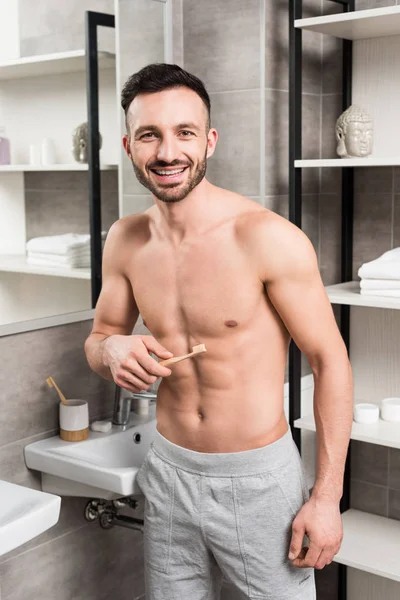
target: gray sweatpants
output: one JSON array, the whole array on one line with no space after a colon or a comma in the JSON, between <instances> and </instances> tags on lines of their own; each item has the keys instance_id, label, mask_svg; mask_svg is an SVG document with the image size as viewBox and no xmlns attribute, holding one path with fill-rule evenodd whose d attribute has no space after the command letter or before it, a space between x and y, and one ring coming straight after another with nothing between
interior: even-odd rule
<instances>
[{"instance_id":1,"label":"gray sweatpants","mask_svg":"<svg viewBox=\"0 0 400 600\"><path fill-rule=\"evenodd\" d=\"M316 600L314 569L294 567L288 557L292 521L309 496L301 459L289 429L283 437L264 447L234 453L206 453L193 451L172 443L158 432L138 474L137 481L145 497L144 538L146 600L218 600L223 577L235 586L244 599L271 600Z\"/></svg>"}]
</instances>

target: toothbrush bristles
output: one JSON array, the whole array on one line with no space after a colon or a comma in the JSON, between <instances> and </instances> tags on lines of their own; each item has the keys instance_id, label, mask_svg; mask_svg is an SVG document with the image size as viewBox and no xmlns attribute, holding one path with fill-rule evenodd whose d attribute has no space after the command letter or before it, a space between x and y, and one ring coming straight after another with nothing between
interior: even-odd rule
<instances>
[{"instance_id":1,"label":"toothbrush bristles","mask_svg":"<svg viewBox=\"0 0 400 600\"><path fill-rule=\"evenodd\" d=\"M193 352L205 352L206 350L205 344L200 344L193 347Z\"/></svg>"}]
</instances>

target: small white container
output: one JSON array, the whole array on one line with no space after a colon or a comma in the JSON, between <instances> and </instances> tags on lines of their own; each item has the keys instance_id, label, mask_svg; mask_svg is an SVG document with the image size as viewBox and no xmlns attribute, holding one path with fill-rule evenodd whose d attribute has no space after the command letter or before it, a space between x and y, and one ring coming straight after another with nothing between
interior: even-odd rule
<instances>
[{"instance_id":1,"label":"small white container","mask_svg":"<svg viewBox=\"0 0 400 600\"><path fill-rule=\"evenodd\" d=\"M40 165L41 163L41 150L39 146L32 143L29 147L29 163L32 165Z\"/></svg>"},{"instance_id":2,"label":"small white container","mask_svg":"<svg viewBox=\"0 0 400 600\"><path fill-rule=\"evenodd\" d=\"M400 422L400 397L390 397L382 400L381 409L381 416L383 420L387 421L396 422Z\"/></svg>"},{"instance_id":3,"label":"small white container","mask_svg":"<svg viewBox=\"0 0 400 600\"><path fill-rule=\"evenodd\" d=\"M354 405L354 412L353 417L356 422L364 424L369 424L377 422L379 419L379 406L375 404L369 403L359 403Z\"/></svg>"},{"instance_id":4,"label":"small white container","mask_svg":"<svg viewBox=\"0 0 400 600\"><path fill-rule=\"evenodd\" d=\"M53 141L49 138L43 138L41 146L41 161L43 165L50 165L55 164L56 160L55 159L55 150Z\"/></svg>"},{"instance_id":5,"label":"small white container","mask_svg":"<svg viewBox=\"0 0 400 600\"><path fill-rule=\"evenodd\" d=\"M88 438L89 418L88 401L73 399L75 400L68 400L68 404L59 403L60 436L63 440L70 441L80 441Z\"/></svg>"}]
</instances>

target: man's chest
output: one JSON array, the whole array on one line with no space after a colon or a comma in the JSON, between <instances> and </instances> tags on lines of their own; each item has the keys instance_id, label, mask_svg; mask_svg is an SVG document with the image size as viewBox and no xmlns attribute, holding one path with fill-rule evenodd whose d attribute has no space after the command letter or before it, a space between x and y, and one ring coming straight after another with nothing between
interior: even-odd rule
<instances>
[{"instance_id":1,"label":"man's chest","mask_svg":"<svg viewBox=\"0 0 400 600\"><path fill-rule=\"evenodd\" d=\"M263 285L259 279L256 267L241 248L225 239L219 239L184 247L178 252L171 252L160 246L150 246L138 253L132 261L128 272L136 302L143 319L153 335L168 335L169 329L184 331L192 334L217 335L228 329L241 329L247 325L264 299Z\"/></svg>"}]
</instances>

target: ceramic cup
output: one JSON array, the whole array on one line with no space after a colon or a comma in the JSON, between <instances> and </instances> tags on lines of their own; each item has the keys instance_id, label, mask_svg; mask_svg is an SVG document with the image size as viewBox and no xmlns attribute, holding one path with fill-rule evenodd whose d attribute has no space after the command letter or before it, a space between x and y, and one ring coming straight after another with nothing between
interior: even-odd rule
<instances>
[{"instance_id":1,"label":"ceramic cup","mask_svg":"<svg viewBox=\"0 0 400 600\"><path fill-rule=\"evenodd\" d=\"M382 400L381 409L381 416L383 420L394 422L400 422L400 397L390 397Z\"/></svg>"},{"instance_id":2,"label":"ceramic cup","mask_svg":"<svg viewBox=\"0 0 400 600\"><path fill-rule=\"evenodd\" d=\"M379 419L379 406L371 403L359 403L354 405L354 411L353 418L355 422L366 424L376 423Z\"/></svg>"},{"instance_id":3,"label":"ceramic cup","mask_svg":"<svg viewBox=\"0 0 400 600\"><path fill-rule=\"evenodd\" d=\"M59 403L60 434L61 438L67 441L80 441L86 439L88 436L89 422L89 413L87 401L75 399L71 400L68 400L68 404Z\"/></svg>"}]
</instances>

